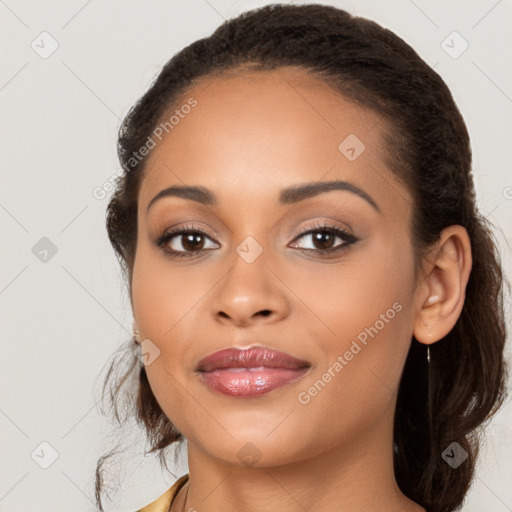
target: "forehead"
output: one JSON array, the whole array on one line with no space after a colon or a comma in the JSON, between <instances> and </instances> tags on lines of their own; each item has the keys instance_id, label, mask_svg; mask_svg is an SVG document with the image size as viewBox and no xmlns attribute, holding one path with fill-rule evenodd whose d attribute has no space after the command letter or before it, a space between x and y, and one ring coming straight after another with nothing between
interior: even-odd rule
<instances>
[{"instance_id":1,"label":"forehead","mask_svg":"<svg viewBox=\"0 0 512 512\"><path fill-rule=\"evenodd\" d=\"M277 201L279 189L290 185L311 181L341 179L364 184L377 195L382 195L382 185L390 181L391 174L385 163L385 148L380 134L386 125L378 114L359 105L338 93L317 78L302 71L282 68L274 71L233 73L203 80L189 89L168 115L178 114L179 120L150 153L139 197L141 204L147 204L158 191L172 184L202 185L215 191L220 200L242 195L247 202L253 200L259 204L265 198ZM180 110L191 98L197 103L193 108Z\"/></svg>"}]
</instances>

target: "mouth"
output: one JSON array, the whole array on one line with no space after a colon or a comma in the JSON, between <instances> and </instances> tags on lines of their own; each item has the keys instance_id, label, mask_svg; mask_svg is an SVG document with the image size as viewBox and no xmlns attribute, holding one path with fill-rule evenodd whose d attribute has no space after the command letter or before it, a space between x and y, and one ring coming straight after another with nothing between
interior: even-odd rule
<instances>
[{"instance_id":1,"label":"mouth","mask_svg":"<svg viewBox=\"0 0 512 512\"><path fill-rule=\"evenodd\" d=\"M228 348L216 352L202 359L195 370L205 385L212 390L233 397L246 398L260 396L297 381L308 372L311 367L309 362L289 355L283 352L272 349L260 347L253 347L246 349Z\"/></svg>"}]
</instances>

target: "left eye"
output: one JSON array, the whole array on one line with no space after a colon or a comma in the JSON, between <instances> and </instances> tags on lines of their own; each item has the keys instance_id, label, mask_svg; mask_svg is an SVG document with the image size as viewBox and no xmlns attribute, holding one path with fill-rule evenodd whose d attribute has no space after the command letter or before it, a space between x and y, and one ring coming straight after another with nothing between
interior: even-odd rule
<instances>
[{"instance_id":1,"label":"left eye","mask_svg":"<svg viewBox=\"0 0 512 512\"><path fill-rule=\"evenodd\" d=\"M338 228L331 227L329 228L316 228L308 231L299 236L296 240L299 240L303 238L310 237L313 247L300 247L303 249L322 253L335 251L348 245L349 245L357 240L354 236ZM334 245L336 237L345 243Z\"/></svg>"}]
</instances>

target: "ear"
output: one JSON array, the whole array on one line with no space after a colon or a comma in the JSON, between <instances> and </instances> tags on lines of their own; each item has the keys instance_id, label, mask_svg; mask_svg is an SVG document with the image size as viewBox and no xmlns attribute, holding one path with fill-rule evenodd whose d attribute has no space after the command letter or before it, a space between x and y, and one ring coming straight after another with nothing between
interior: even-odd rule
<instances>
[{"instance_id":1,"label":"ear","mask_svg":"<svg viewBox=\"0 0 512 512\"><path fill-rule=\"evenodd\" d=\"M465 228L459 225L452 225L442 231L438 242L427 258L423 268L427 271L425 276L421 277L423 281L416 289L416 309L413 334L418 341L425 344L430 344L441 339L449 333L457 322L464 304L466 288L472 266L471 247L469 237Z\"/></svg>"}]
</instances>

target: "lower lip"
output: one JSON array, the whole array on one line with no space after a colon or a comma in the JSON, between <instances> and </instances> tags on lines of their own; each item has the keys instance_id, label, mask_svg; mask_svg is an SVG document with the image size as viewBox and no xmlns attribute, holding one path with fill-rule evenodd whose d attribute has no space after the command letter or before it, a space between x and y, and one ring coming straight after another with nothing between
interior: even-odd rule
<instances>
[{"instance_id":1,"label":"lower lip","mask_svg":"<svg viewBox=\"0 0 512 512\"><path fill-rule=\"evenodd\" d=\"M251 369L229 368L206 372L201 372L202 378L205 384L211 389L228 396L246 398L259 396L270 392L281 387L294 382L301 378L310 368L292 369L262 367L264 368Z\"/></svg>"}]
</instances>

